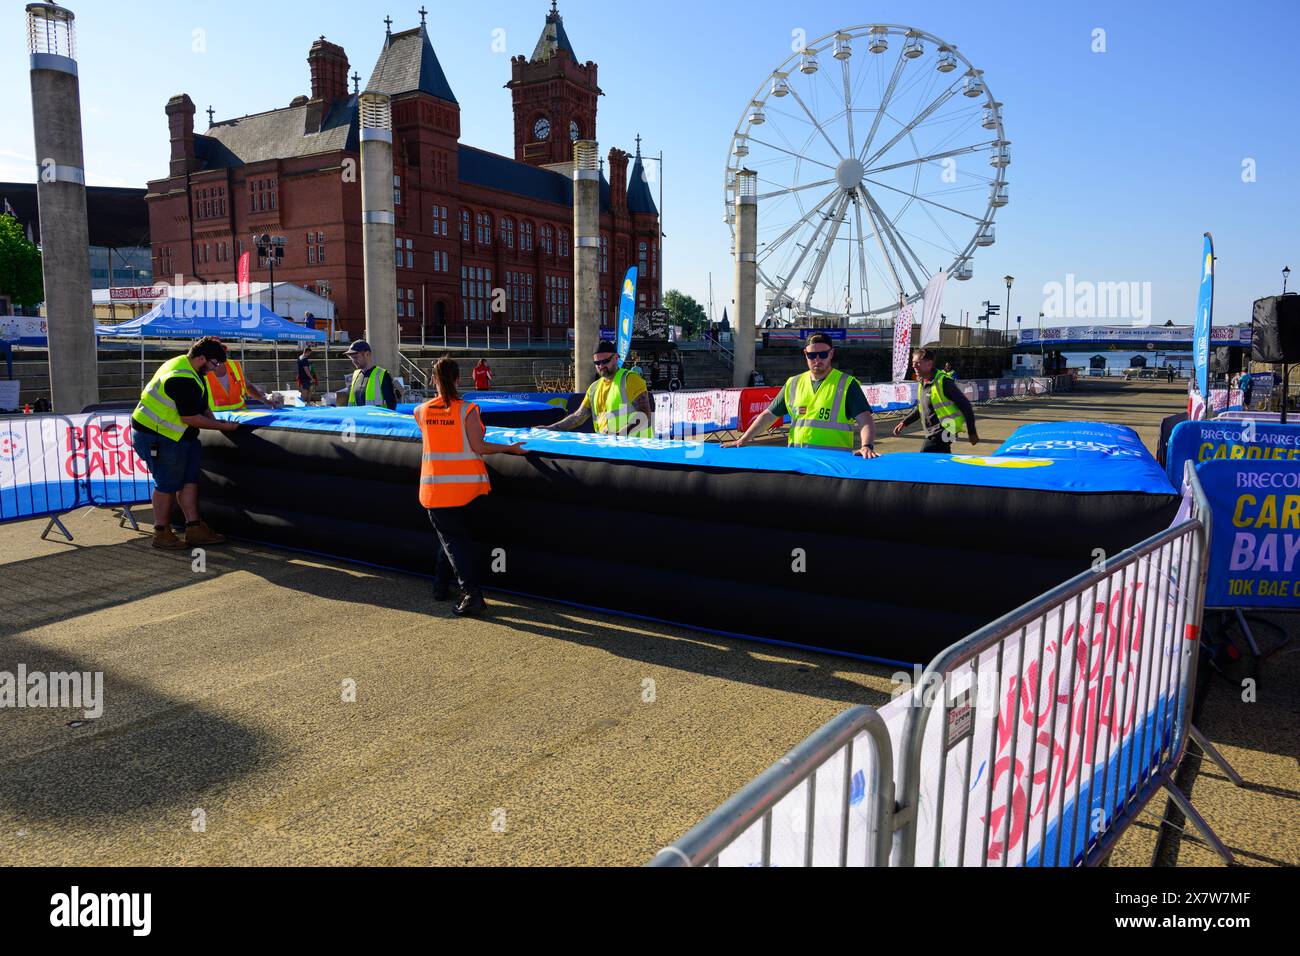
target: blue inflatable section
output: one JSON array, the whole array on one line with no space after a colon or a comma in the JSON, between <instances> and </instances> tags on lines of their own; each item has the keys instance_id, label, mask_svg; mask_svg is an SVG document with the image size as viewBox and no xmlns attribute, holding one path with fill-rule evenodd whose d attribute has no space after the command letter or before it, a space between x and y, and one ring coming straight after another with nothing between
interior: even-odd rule
<instances>
[{"instance_id":1,"label":"blue inflatable section","mask_svg":"<svg viewBox=\"0 0 1300 956\"><path fill-rule=\"evenodd\" d=\"M545 455L717 469L791 473L860 480L993 487L1062 492L1176 494L1175 488L1131 428L1103 423L1075 422L1024 425L992 453L981 455L977 446L969 446L971 454L942 455L914 453L888 454L870 461L845 453L772 447L722 448L719 444L613 437L580 433L561 433L543 429L487 428L487 440L501 443L522 442L531 450ZM220 415L255 426L328 432L345 430L347 421L358 435L418 438L418 431L408 405L394 411L372 408L322 408L233 412ZM485 413L496 403L491 399L481 399ZM527 411L531 404L512 402L511 407Z\"/></svg>"}]
</instances>

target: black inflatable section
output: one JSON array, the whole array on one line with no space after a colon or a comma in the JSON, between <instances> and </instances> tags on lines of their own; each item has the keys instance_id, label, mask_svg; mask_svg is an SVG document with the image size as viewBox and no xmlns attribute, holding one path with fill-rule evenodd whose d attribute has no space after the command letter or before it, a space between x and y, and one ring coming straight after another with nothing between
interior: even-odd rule
<instances>
[{"instance_id":1,"label":"black inflatable section","mask_svg":"<svg viewBox=\"0 0 1300 956\"><path fill-rule=\"evenodd\" d=\"M1097 547L1111 555L1169 525L1177 500L1173 495L1114 493L1089 494L893 481L866 481L779 472L731 471L541 454L488 457L493 493L475 502L482 575L490 588L771 640L894 661L923 662L964 635L1090 566ZM275 428L227 435L205 431L201 492L205 515L214 527L236 536L422 573L432 571L434 538L416 494L421 446L412 439L361 435L346 443L336 435ZM490 557L499 548L505 568L493 572Z\"/></svg>"}]
</instances>

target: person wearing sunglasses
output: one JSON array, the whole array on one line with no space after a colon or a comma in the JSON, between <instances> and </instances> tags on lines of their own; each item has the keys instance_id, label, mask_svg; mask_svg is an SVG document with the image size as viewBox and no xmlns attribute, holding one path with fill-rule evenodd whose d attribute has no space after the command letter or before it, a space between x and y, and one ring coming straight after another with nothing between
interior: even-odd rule
<instances>
[{"instance_id":1,"label":"person wearing sunglasses","mask_svg":"<svg viewBox=\"0 0 1300 956\"><path fill-rule=\"evenodd\" d=\"M788 441L789 447L846 451L868 459L880 457L874 448L875 424L870 404L856 377L833 367L834 348L828 335L814 332L805 343L804 352L809 371L790 378L770 405L736 441L724 444L724 448L743 447L788 415L792 418Z\"/></svg>"},{"instance_id":2,"label":"person wearing sunglasses","mask_svg":"<svg viewBox=\"0 0 1300 956\"><path fill-rule=\"evenodd\" d=\"M653 438L653 411L644 379L634 371L619 368L615 344L603 339L596 347L593 362L599 377L589 387L580 407L562 420L547 427L557 431L569 431L580 427L589 419L594 419L595 433L640 438Z\"/></svg>"},{"instance_id":3,"label":"person wearing sunglasses","mask_svg":"<svg viewBox=\"0 0 1300 956\"><path fill-rule=\"evenodd\" d=\"M926 438L921 452L950 454L952 442L964 431L973 446L979 443L974 410L969 400L956 383L952 374L946 370L936 371L934 351L930 349L918 349L913 352L912 365L918 384L918 405L894 426L893 435L898 438L908 426L921 420Z\"/></svg>"}]
</instances>

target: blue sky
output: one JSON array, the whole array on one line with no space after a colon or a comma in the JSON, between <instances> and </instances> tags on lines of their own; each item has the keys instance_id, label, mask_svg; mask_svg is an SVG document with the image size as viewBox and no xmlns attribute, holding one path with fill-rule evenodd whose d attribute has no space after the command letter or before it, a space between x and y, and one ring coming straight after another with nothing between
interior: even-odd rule
<instances>
[{"instance_id":1,"label":"blue sky","mask_svg":"<svg viewBox=\"0 0 1300 956\"><path fill-rule=\"evenodd\" d=\"M985 75L1003 108L1014 160L1007 172L1013 199L997 216L998 242L975 254L973 281L949 284L944 312L978 311L981 300L1005 301L1004 274L1016 275L1011 312L1036 323L1050 281L1150 282L1152 321L1190 324L1196 301L1201 232L1214 232L1218 260L1215 324L1249 321L1252 300L1279 291L1282 265L1300 269L1300 134L1293 52L1298 6L1292 2L1055 4L995 2L857 3L704 3L667 0L644 6L566 0L559 7L577 54L600 65L598 132L602 154L615 145L630 150L639 131L647 153L665 152L665 283L705 300L711 271L718 314L733 294L729 233L722 217L722 181L729 139L753 90L789 53L792 31L803 28L810 38L869 21L912 25L953 42ZM365 81L381 46L386 13L399 31L418 24L418 0L404 6L293 0L242 8L183 0L168 3L165 23L154 4L76 3L88 176L91 183L139 186L166 173L168 149L164 104L171 94L188 91L201 110L213 104L218 119L282 106L309 87L306 51L320 33L343 45ZM508 56L532 51L549 3L501 2L429 4L433 43L462 108L462 142L508 155L513 153ZM0 80L11 93L0 105L0 181L34 179L22 4L13 3L4 18L10 55L0 58ZM508 53L493 53L494 30L504 30ZM1105 53L1092 51L1097 28L1105 30ZM1242 181L1245 161L1253 161L1254 182Z\"/></svg>"}]
</instances>

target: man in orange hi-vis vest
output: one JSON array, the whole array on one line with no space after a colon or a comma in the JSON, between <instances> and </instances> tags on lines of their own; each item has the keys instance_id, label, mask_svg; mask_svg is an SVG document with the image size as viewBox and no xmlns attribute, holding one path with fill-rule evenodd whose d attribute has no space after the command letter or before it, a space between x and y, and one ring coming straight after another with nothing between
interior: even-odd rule
<instances>
[{"instance_id":1,"label":"man in orange hi-vis vest","mask_svg":"<svg viewBox=\"0 0 1300 956\"><path fill-rule=\"evenodd\" d=\"M219 373L210 369L206 374L209 396L209 407L212 412L243 410L246 406L246 396L250 395L259 400L273 406L279 406L282 402L281 396L269 396L256 385L247 379L240 363L229 357Z\"/></svg>"},{"instance_id":2,"label":"man in orange hi-vis vest","mask_svg":"<svg viewBox=\"0 0 1300 956\"><path fill-rule=\"evenodd\" d=\"M433 371L437 397L416 407L414 414L424 440L419 493L420 503L426 508L439 541L434 584L434 598L438 601L448 600L453 577L461 590L461 596L453 611L461 616L481 614L486 608L475 565L470 506L477 498L490 492L490 484L483 456L494 454L527 454L521 442L508 445L487 442L478 406L460 398L458 390L459 366L448 356L435 363Z\"/></svg>"}]
</instances>

